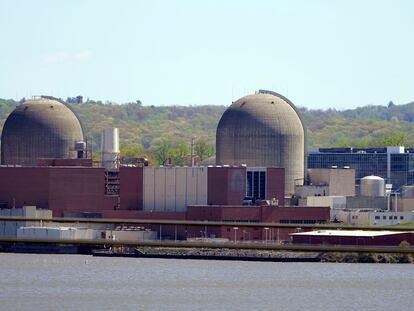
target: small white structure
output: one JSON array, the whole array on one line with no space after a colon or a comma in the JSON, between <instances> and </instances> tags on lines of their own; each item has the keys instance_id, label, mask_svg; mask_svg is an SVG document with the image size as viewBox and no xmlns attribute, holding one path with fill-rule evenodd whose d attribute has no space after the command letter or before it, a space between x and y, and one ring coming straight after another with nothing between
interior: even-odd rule
<instances>
[{"instance_id":1,"label":"small white structure","mask_svg":"<svg viewBox=\"0 0 414 311\"><path fill-rule=\"evenodd\" d=\"M73 240L83 240L81 239L90 240L96 238L95 230L85 228L81 229L72 227L37 227L33 226L31 227L21 227L17 229L17 237L20 238L41 239L60 240L66 240L64 239Z\"/></svg>"},{"instance_id":2,"label":"small white structure","mask_svg":"<svg viewBox=\"0 0 414 311\"><path fill-rule=\"evenodd\" d=\"M103 130L101 146L102 150L102 166L108 169L114 169L118 168L119 164L119 128L107 128Z\"/></svg>"}]
</instances>

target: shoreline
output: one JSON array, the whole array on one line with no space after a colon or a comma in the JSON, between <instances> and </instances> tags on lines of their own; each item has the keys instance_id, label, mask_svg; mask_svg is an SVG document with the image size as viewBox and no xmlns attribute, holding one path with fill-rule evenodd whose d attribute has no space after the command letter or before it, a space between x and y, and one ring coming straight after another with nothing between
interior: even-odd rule
<instances>
[{"instance_id":1,"label":"shoreline","mask_svg":"<svg viewBox=\"0 0 414 311\"><path fill-rule=\"evenodd\" d=\"M234 261L278 262L311 262L334 263L414 263L414 254L390 253L374 253L370 252L364 253L340 252L311 252L289 251L261 250L236 249L222 248L180 248L158 247L146 247L134 248L130 247L107 249L101 248L79 247L68 245L43 245L25 244L9 245L0 245L0 253L19 253L42 254L70 254L87 255L99 257L118 257L141 258L176 259L191 260L211 260Z\"/></svg>"},{"instance_id":2,"label":"shoreline","mask_svg":"<svg viewBox=\"0 0 414 311\"><path fill-rule=\"evenodd\" d=\"M173 259L182 259L187 260L191 259L206 260L223 260L277 262L311 262L334 263L414 263L414 254L406 254L392 253L388 254L378 253L336 253L332 252L328 253L314 253L279 251L236 250L232 249L211 249L207 248L199 249L186 249L158 248L139 248L132 251L121 253L106 251L96 251L92 253L93 256L108 257L152 258Z\"/></svg>"}]
</instances>

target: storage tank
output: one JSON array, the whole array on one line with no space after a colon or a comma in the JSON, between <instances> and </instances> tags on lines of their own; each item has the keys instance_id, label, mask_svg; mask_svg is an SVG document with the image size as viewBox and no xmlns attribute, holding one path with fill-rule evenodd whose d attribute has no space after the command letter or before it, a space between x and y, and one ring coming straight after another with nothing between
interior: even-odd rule
<instances>
[{"instance_id":1,"label":"storage tank","mask_svg":"<svg viewBox=\"0 0 414 311\"><path fill-rule=\"evenodd\" d=\"M102 146L102 166L108 169L113 169L118 168L119 164L119 128L107 128L103 130L101 146Z\"/></svg>"},{"instance_id":2,"label":"storage tank","mask_svg":"<svg viewBox=\"0 0 414 311\"><path fill-rule=\"evenodd\" d=\"M377 197L381 197L385 196L385 183L384 179L378 176L365 176L367 177L363 177L360 181L360 196Z\"/></svg>"},{"instance_id":3,"label":"storage tank","mask_svg":"<svg viewBox=\"0 0 414 311\"><path fill-rule=\"evenodd\" d=\"M75 146L76 142L83 141L84 137L81 123L73 111L60 101L48 98L41 97L36 99L26 101L15 108L15 109L8 117L3 127L1 138L1 164L6 165L20 165L29 166L36 165L38 158L76 158Z\"/></svg>"},{"instance_id":4,"label":"storage tank","mask_svg":"<svg viewBox=\"0 0 414 311\"><path fill-rule=\"evenodd\" d=\"M294 195L294 185L303 185L305 168L305 152L306 130L299 114L294 105L288 99L277 93L261 90L255 94L243 97L236 101L225 111L218 124L216 135L216 165L244 165L256 167L280 167L285 168L285 195Z\"/></svg>"}]
</instances>

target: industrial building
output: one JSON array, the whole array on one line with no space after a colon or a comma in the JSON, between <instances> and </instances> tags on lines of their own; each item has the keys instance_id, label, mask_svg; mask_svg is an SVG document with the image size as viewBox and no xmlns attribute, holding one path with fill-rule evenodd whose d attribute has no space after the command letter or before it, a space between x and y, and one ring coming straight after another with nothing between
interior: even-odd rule
<instances>
[{"instance_id":1,"label":"industrial building","mask_svg":"<svg viewBox=\"0 0 414 311\"><path fill-rule=\"evenodd\" d=\"M394 191L405 185L414 185L414 149L401 147L385 147L383 148L330 148L308 149L308 168L333 168L331 167L342 168L347 167L355 170L355 181L358 186L362 178L372 175L378 176L384 179L387 184L391 184Z\"/></svg>"},{"instance_id":2,"label":"industrial building","mask_svg":"<svg viewBox=\"0 0 414 311\"><path fill-rule=\"evenodd\" d=\"M289 196L293 195L295 185L304 184L305 161L306 129L296 108L288 99L279 94L268 91L261 90L255 94L246 96L234 102L223 114L218 125L216 135L216 165L246 165L250 167L281 167L285 169L285 194Z\"/></svg>"},{"instance_id":3,"label":"industrial building","mask_svg":"<svg viewBox=\"0 0 414 311\"><path fill-rule=\"evenodd\" d=\"M134 218L133 212L139 211L156 212L185 212L188 205L242 205L247 189L246 167L182 167L178 168L170 167L121 167L116 171L108 171L101 167L62 167L56 166L22 167L1 167L0 168L0 205L4 208L20 207L24 205L32 205L44 209L51 209L55 217L93 213L102 217ZM277 168L265 168L266 177L263 181L265 192L262 199L284 202L284 186L283 169Z\"/></svg>"}]
</instances>

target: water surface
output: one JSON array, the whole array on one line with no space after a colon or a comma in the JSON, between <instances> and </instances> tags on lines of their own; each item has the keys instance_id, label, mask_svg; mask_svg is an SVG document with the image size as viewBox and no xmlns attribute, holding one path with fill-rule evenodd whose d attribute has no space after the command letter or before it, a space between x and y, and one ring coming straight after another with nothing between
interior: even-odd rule
<instances>
[{"instance_id":1,"label":"water surface","mask_svg":"<svg viewBox=\"0 0 414 311\"><path fill-rule=\"evenodd\" d=\"M0 310L191 310L377 310L414 310L414 264L355 264L242 262L158 259L114 258L100 258L88 256L73 255L0 254Z\"/></svg>"}]
</instances>

